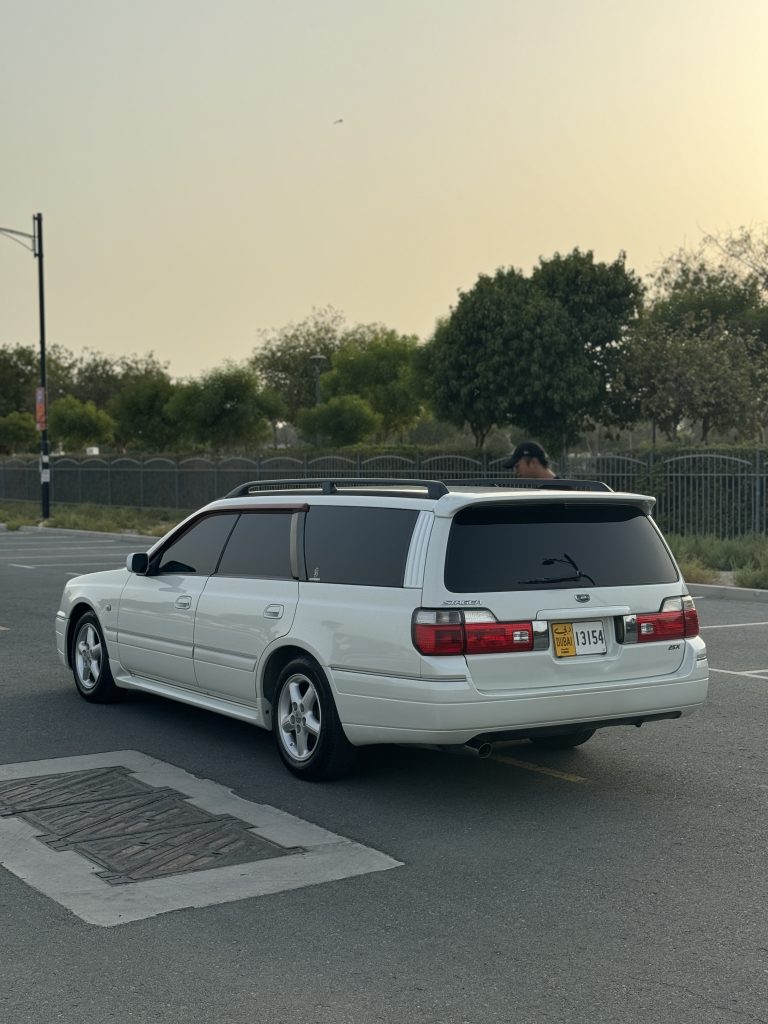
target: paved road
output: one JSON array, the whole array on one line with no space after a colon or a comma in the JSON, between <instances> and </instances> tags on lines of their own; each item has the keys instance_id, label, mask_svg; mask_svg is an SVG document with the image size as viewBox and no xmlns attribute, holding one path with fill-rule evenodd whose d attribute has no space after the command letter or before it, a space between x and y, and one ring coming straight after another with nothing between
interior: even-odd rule
<instances>
[{"instance_id":1,"label":"paved road","mask_svg":"<svg viewBox=\"0 0 768 1024\"><path fill-rule=\"evenodd\" d=\"M66 576L121 563L134 541L0 532L0 764L127 750L139 751L371 848L403 864L394 869L203 908L180 910L108 929L89 924L0 868L0 1020L15 1024L134 1022L157 1024L406 1022L572 1024L720 1024L768 1021L768 873L766 866L768 783L768 603L702 597L697 601L713 669L709 704L687 721L603 731L579 751L543 755L524 745L502 747L493 759L402 748L372 750L356 777L328 785L301 784L280 766L269 735L234 721L149 697L133 696L120 705L92 706L79 699L53 648L53 620Z\"/></svg>"}]
</instances>

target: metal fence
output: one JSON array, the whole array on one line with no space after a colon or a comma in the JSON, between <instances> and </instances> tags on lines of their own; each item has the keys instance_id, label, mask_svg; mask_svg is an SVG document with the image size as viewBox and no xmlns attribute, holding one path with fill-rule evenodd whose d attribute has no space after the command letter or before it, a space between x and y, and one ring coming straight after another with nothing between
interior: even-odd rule
<instances>
[{"instance_id":1,"label":"metal fence","mask_svg":"<svg viewBox=\"0 0 768 1024\"><path fill-rule=\"evenodd\" d=\"M480 455L474 456L456 454L392 455L278 455L261 458L230 458L218 460L198 457L175 460L164 458L52 458L51 504L90 503L108 505L191 510L221 496L245 481L316 477L388 477L448 480L505 479L510 475L502 466L507 456ZM654 495L657 499L655 515L663 531L681 534L708 534L723 538L768 532L768 452L721 452L715 450L666 454L568 455L557 462L562 476L603 480L613 488ZM38 501L40 496L39 468L37 459L0 458L0 501Z\"/></svg>"}]
</instances>

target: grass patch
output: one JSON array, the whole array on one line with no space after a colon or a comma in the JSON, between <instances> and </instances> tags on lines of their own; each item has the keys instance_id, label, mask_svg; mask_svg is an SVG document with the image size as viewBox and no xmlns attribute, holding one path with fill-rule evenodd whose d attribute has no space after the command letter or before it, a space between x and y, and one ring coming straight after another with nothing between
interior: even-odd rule
<instances>
[{"instance_id":1,"label":"grass patch","mask_svg":"<svg viewBox=\"0 0 768 1024\"><path fill-rule=\"evenodd\" d=\"M140 508L86 504L60 505L53 506L47 526L57 528L88 530L116 533L134 532L145 536L161 536L185 517L189 513L179 510ZM31 502L0 503L0 521L5 523L7 529L16 529L23 525L38 525L42 522L39 504Z\"/></svg>"},{"instance_id":2,"label":"grass patch","mask_svg":"<svg viewBox=\"0 0 768 1024\"><path fill-rule=\"evenodd\" d=\"M674 553L677 560L681 562L688 560L697 561L719 571L736 571L743 568L753 567L760 562L762 557L768 556L768 542L764 536L748 535L740 538L724 539L706 535L696 536L681 536L672 534L667 536L667 540Z\"/></svg>"},{"instance_id":3,"label":"grass patch","mask_svg":"<svg viewBox=\"0 0 768 1024\"><path fill-rule=\"evenodd\" d=\"M678 560L679 567L686 582L690 584L710 584L715 582L719 577L718 571L706 565L697 558L683 558Z\"/></svg>"},{"instance_id":4,"label":"grass patch","mask_svg":"<svg viewBox=\"0 0 768 1024\"><path fill-rule=\"evenodd\" d=\"M768 541L767 537L754 535L725 540L709 536L682 536L669 535L667 539L687 581L695 583L706 583L711 581L695 574L700 566L721 572L732 572L735 586L757 589L768 589ZM688 565L693 568L692 574L687 569Z\"/></svg>"}]
</instances>

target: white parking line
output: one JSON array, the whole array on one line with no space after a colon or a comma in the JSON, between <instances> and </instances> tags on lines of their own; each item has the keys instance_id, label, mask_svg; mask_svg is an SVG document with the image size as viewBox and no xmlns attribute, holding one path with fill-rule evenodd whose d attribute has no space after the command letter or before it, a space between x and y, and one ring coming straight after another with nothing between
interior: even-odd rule
<instances>
[{"instance_id":1,"label":"white parking line","mask_svg":"<svg viewBox=\"0 0 768 1024\"><path fill-rule=\"evenodd\" d=\"M768 669L756 669L743 671L739 671L718 669L711 666L709 671L721 674L727 674L745 678L751 678L758 679L762 681L768 681Z\"/></svg>"},{"instance_id":2,"label":"white parking line","mask_svg":"<svg viewBox=\"0 0 768 1024\"><path fill-rule=\"evenodd\" d=\"M716 629L741 628L756 626L768 626L768 621L760 621L756 622L747 622L709 625L700 627L700 631Z\"/></svg>"},{"instance_id":3,"label":"white parking line","mask_svg":"<svg viewBox=\"0 0 768 1024\"><path fill-rule=\"evenodd\" d=\"M30 570L35 568L35 566L31 565L20 564L14 563L9 563L9 567L15 567Z\"/></svg>"}]
</instances>

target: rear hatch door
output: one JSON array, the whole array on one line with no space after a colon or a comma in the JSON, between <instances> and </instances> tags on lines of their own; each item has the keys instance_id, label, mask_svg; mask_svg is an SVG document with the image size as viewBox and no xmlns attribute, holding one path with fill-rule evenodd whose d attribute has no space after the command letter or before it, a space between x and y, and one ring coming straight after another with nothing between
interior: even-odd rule
<instances>
[{"instance_id":1,"label":"rear hatch door","mask_svg":"<svg viewBox=\"0 0 768 1024\"><path fill-rule=\"evenodd\" d=\"M428 563L423 596L424 607L461 609L468 621L490 612L499 622L532 623L535 650L465 655L472 678L479 691L489 692L618 682L667 676L678 669L686 652L684 642L625 643L624 616L658 612L666 599L681 595L685 589L673 558L642 504L614 495L597 498L579 495L470 505L460 509L444 527L445 555L443 570Z\"/></svg>"}]
</instances>

